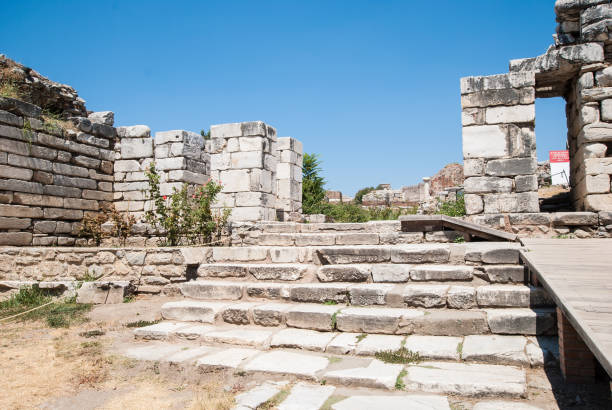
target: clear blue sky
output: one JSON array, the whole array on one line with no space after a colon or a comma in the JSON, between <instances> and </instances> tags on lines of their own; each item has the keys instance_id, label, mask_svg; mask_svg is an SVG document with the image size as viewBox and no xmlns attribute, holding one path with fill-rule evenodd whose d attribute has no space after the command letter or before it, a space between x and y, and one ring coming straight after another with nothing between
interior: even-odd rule
<instances>
[{"instance_id":1,"label":"clear blue sky","mask_svg":"<svg viewBox=\"0 0 612 410\"><path fill-rule=\"evenodd\" d=\"M350 195L363 186L390 183L395 187L416 183L451 161L462 162L459 77L507 72L508 60L542 54L551 43L555 27L554 0L320 1L126 1L66 1L0 0L3 17L0 27L0 52L57 81L72 85L87 102L89 110L114 110L117 125L148 124L154 132L171 129L199 130L218 123L262 120L276 127L280 136L293 136L302 141L306 152L320 154L329 189L338 189ZM539 159L546 159L548 149L565 149L566 124L562 99L537 101L537 136Z\"/></svg>"}]
</instances>

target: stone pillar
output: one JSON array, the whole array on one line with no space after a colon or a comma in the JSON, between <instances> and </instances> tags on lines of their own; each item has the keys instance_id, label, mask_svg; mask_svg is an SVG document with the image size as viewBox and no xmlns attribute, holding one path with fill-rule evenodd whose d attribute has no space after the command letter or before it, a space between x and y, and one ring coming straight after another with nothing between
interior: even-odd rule
<instances>
[{"instance_id":1,"label":"stone pillar","mask_svg":"<svg viewBox=\"0 0 612 410\"><path fill-rule=\"evenodd\" d=\"M560 358L560 367L566 381L572 383L594 383L596 366L595 358L580 336L573 327L559 308L557 308L558 331Z\"/></svg>"},{"instance_id":2,"label":"stone pillar","mask_svg":"<svg viewBox=\"0 0 612 410\"><path fill-rule=\"evenodd\" d=\"M278 165L277 163L276 174L277 196L276 200L277 218L282 221L299 220L301 216L302 208L302 176L303 148L301 142L291 137L278 138L277 151Z\"/></svg>"},{"instance_id":3,"label":"stone pillar","mask_svg":"<svg viewBox=\"0 0 612 410\"><path fill-rule=\"evenodd\" d=\"M421 201L427 201L430 197L430 182L431 178L429 177L423 177L423 182L421 196Z\"/></svg>"},{"instance_id":4,"label":"stone pillar","mask_svg":"<svg viewBox=\"0 0 612 410\"><path fill-rule=\"evenodd\" d=\"M154 139L155 147L155 160L156 168L160 175L160 195L171 195L174 189L180 190L184 183L198 185L205 184L210 177L210 158L205 149L205 140L200 134L183 130L170 130L172 131L157 132Z\"/></svg>"},{"instance_id":5,"label":"stone pillar","mask_svg":"<svg viewBox=\"0 0 612 410\"><path fill-rule=\"evenodd\" d=\"M466 179L464 183L466 210L468 214L488 213L486 214L539 212L536 171L537 163L535 144L535 76L533 72L522 72L490 76L461 78L464 171Z\"/></svg>"},{"instance_id":6,"label":"stone pillar","mask_svg":"<svg viewBox=\"0 0 612 410\"><path fill-rule=\"evenodd\" d=\"M127 211L138 220L144 215L146 198L145 191L149 188L145 172L153 160L153 141L149 127L144 125L136 125L117 128L118 141L115 145L115 152L116 158L114 166L114 206L119 211Z\"/></svg>"},{"instance_id":7,"label":"stone pillar","mask_svg":"<svg viewBox=\"0 0 612 410\"><path fill-rule=\"evenodd\" d=\"M276 221L276 177L277 159L275 155L277 148L276 130L260 121L255 122L231 123L211 126L211 177L223 185L223 189L213 207L218 208L228 207L233 209L229 220L236 221Z\"/></svg>"}]
</instances>

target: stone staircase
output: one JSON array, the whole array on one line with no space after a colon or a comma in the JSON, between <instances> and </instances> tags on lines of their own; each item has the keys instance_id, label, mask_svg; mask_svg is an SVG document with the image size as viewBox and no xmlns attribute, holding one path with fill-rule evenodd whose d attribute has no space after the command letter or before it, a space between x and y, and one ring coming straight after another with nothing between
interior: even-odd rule
<instances>
[{"instance_id":1,"label":"stone staircase","mask_svg":"<svg viewBox=\"0 0 612 410\"><path fill-rule=\"evenodd\" d=\"M268 245L246 245L213 249L208 263L191 266L197 279L175 285L175 292L185 299L164 304L161 310L163 322L134 330L135 337L141 341L124 354L137 358L167 358L175 355L205 369L222 367L269 374L281 374L341 386L393 389L399 386L411 391L469 396L494 396L525 397L527 393L526 372L539 369L548 362L554 362L558 352L555 339L556 327L554 305L543 289L525 284L524 268L519 263L519 244L506 242L426 243L424 233L419 241L404 240L400 232L388 232L396 236L395 244L380 244L381 232L352 232L373 227L367 224L351 224L351 232L338 226L331 232L302 232L308 225L301 226L299 232L259 232L259 239ZM393 364L371 358L381 351L396 351L402 347L418 354L423 362L411 365ZM269 224L274 231L295 230L295 224ZM350 367L337 368L330 357L346 360Z\"/></svg>"}]
</instances>

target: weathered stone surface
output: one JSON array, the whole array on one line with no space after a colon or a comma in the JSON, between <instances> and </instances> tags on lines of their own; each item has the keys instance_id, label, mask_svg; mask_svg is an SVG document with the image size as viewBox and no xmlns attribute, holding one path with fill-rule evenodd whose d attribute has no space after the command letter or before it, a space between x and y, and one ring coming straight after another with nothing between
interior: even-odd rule
<instances>
[{"instance_id":1,"label":"weathered stone surface","mask_svg":"<svg viewBox=\"0 0 612 410\"><path fill-rule=\"evenodd\" d=\"M373 356L377 352L387 350L395 351L401 347L404 340L403 336L373 334L369 334L360 341L355 349L355 354Z\"/></svg>"},{"instance_id":2,"label":"weathered stone surface","mask_svg":"<svg viewBox=\"0 0 612 410\"><path fill-rule=\"evenodd\" d=\"M373 263L388 262L390 259L390 249L386 247L360 246L343 246L341 247L337 247L321 248L316 251L320 258L325 261L326 264L342 264L365 263Z\"/></svg>"},{"instance_id":3,"label":"weathered stone surface","mask_svg":"<svg viewBox=\"0 0 612 410\"><path fill-rule=\"evenodd\" d=\"M397 331L400 320L403 316L410 314L410 311L405 309L383 308L352 308L343 308L336 316L336 326L338 330L345 332L368 333L380 333L393 334Z\"/></svg>"},{"instance_id":4,"label":"weathered stone surface","mask_svg":"<svg viewBox=\"0 0 612 410\"><path fill-rule=\"evenodd\" d=\"M287 348L295 348L314 351L324 351L329 342L335 337L335 334L328 332L317 332L312 330L296 329L284 329L273 335L270 346L272 347Z\"/></svg>"},{"instance_id":5,"label":"weathered stone surface","mask_svg":"<svg viewBox=\"0 0 612 410\"><path fill-rule=\"evenodd\" d=\"M473 267L461 265L414 265L410 271L410 279L414 281L467 281L473 279Z\"/></svg>"},{"instance_id":6,"label":"weathered stone surface","mask_svg":"<svg viewBox=\"0 0 612 410\"><path fill-rule=\"evenodd\" d=\"M482 213L484 208L484 204L481 196L472 194L465 193L464 197L464 201L466 209L466 215L472 215Z\"/></svg>"},{"instance_id":7,"label":"weathered stone surface","mask_svg":"<svg viewBox=\"0 0 612 410\"><path fill-rule=\"evenodd\" d=\"M181 351L182 346L178 345L166 344L159 343L151 344L147 343L147 345L132 347L122 353L127 357L138 360L153 361L157 361L162 360L171 355Z\"/></svg>"},{"instance_id":8,"label":"weathered stone surface","mask_svg":"<svg viewBox=\"0 0 612 410\"><path fill-rule=\"evenodd\" d=\"M149 340L157 340L164 339L168 338L171 334L190 325L186 323L164 322L157 324L140 328L135 329L133 333L134 333L135 337L141 338Z\"/></svg>"},{"instance_id":9,"label":"weathered stone surface","mask_svg":"<svg viewBox=\"0 0 612 410\"><path fill-rule=\"evenodd\" d=\"M410 271L411 265L399 264L375 264L371 266L371 270L373 282L407 282L410 278Z\"/></svg>"},{"instance_id":10,"label":"weathered stone surface","mask_svg":"<svg viewBox=\"0 0 612 410\"><path fill-rule=\"evenodd\" d=\"M499 193L507 193L512 191L513 183L512 179L507 178L487 177L469 177L464 181L464 186L467 193L490 193L494 192Z\"/></svg>"},{"instance_id":11,"label":"weathered stone surface","mask_svg":"<svg viewBox=\"0 0 612 410\"><path fill-rule=\"evenodd\" d=\"M356 347L359 340L358 338L359 334L357 333L351 333L343 332L341 333L337 333L334 339L327 345L326 350L327 353L342 355L349 354L353 353Z\"/></svg>"},{"instance_id":12,"label":"weathered stone surface","mask_svg":"<svg viewBox=\"0 0 612 410\"><path fill-rule=\"evenodd\" d=\"M526 403L518 402L504 401L496 400L494 401L483 401L478 403L474 405L473 410L543 410L539 407L533 406Z\"/></svg>"},{"instance_id":13,"label":"weathered stone surface","mask_svg":"<svg viewBox=\"0 0 612 410\"><path fill-rule=\"evenodd\" d=\"M423 335L448 336L460 336L474 334L482 334L489 333L489 328L485 313L481 311L474 311L442 310L440 311L433 311L417 319L400 323L400 329L398 333L411 333Z\"/></svg>"},{"instance_id":14,"label":"weathered stone surface","mask_svg":"<svg viewBox=\"0 0 612 410\"><path fill-rule=\"evenodd\" d=\"M446 304L447 292L450 286L446 285L407 285L404 290L403 297L408 306L412 306L429 308L436 307L444 307Z\"/></svg>"},{"instance_id":15,"label":"weathered stone surface","mask_svg":"<svg viewBox=\"0 0 612 410\"><path fill-rule=\"evenodd\" d=\"M403 369L403 366L398 364L388 364L374 359L367 367L354 368L350 369L329 371L324 374L325 379L332 383L361 387L393 389L395 385L398 376Z\"/></svg>"},{"instance_id":16,"label":"weathered stone surface","mask_svg":"<svg viewBox=\"0 0 612 410\"><path fill-rule=\"evenodd\" d=\"M269 303L254 307L252 311L254 324L262 326L278 326L282 324L285 316L285 312L291 308L291 305L287 304L281 304Z\"/></svg>"},{"instance_id":17,"label":"weathered stone surface","mask_svg":"<svg viewBox=\"0 0 612 410\"><path fill-rule=\"evenodd\" d=\"M428 392L455 394L465 396L491 396L504 395L518 397L523 396L526 391L526 376L523 370L508 366L435 362L426 362L416 365L411 365L406 368L407 374L404 380L408 388Z\"/></svg>"},{"instance_id":18,"label":"weathered stone surface","mask_svg":"<svg viewBox=\"0 0 612 410\"><path fill-rule=\"evenodd\" d=\"M464 158L498 158L508 156L508 147L506 133L499 125L484 125L482 126L477 126L463 127L463 154Z\"/></svg>"},{"instance_id":19,"label":"weathered stone surface","mask_svg":"<svg viewBox=\"0 0 612 410\"><path fill-rule=\"evenodd\" d=\"M243 348L228 348L212 354L204 356L197 361L197 366L206 370L211 370L229 368L236 368L244 361L260 353L259 350Z\"/></svg>"},{"instance_id":20,"label":"weathered stone surface","mask_svg":"<svg viewBox=\"0 0 612 410\"><path fill-rule=\"evenodd\" d=\"M394 263L445 263L449 261L450 253L450 249L449 245L441 244L413 244L409 245L402 245L396 246L391 249L391 261Z\"/></svg>"},{"instance_id":21,"label":"weathered stone surface","mask_svg":"<svg viewBox=\"0 0 612 410\"><path fill-rule=\"evenodd\" d=\"M243 286L239 283L218 282L210 281L191 281L189 282L181 283L179 286L181 293L185 296L198 299L225 299L234 300L242 298Z\"/></svg>"},{"instance_id":22,"label":"weathered stone surface","mask_svg":"<svg viewBox=\"0 0 612 410\"><path fill-rule=\"evenodd\" d=\"M123 138L146 138L150 137L150 133L151 131L149 127L145 125L136 125L130 126L119 127L116 129L118 137ZM122 139L121 143L125 142Z\"/></svg>"},{"instance_id":23,"label":"weathered stone surface","mask_svg":"<svg viewBox=\"0 0 612 410\"><path fill-rule=\"evenodd\" d=\"M472 308L476 306L476 289L470 286L451 286L448 291L447 296L447 303L449 308L458 309L468 309Z\"/></svg>"},{"instance_id":24,"label":"weathered stone surface","mask_svg":"<svg viewBox=\"0 0 612 410\"><path fill-rule=\"evenodd\" d=\"M521 336L483 335L470 335L465 337L462 349L462 359L468 361L478 361L487 362L495 364L502 364L529 365L525 350L527 339Z\"/></svg>"},{"instance_id":25,"label":"weathered stone surface","mask_svg":"<svg viewBox=\"0 0 612 410\"><path fill-rule=\"evenodd\" d=\"M77 303L109 304L123 303L125 297L129 291L129 282L125 281L109 281L105 282L84 282L77 292Z\"/></svg>"},{"instance_id":26,"label":"weathered stone surface","mask_svg":"<svg viewBox=\"0 0 612 410\"><path fill-rule=\"evenodd\" d=\"M535 121L535 104L530 104L528 105L522 105L494 107L488 108L486 109L485 118L486 124L515 123L529 123Z\"/></svg>"},{"instance_id":27,"label":"weathered stone surface","mask_svg":"<svg viewBox=\"0 0 612 410\"><path fill-rule=\"evenodd\" d=\"M510 159L491 160L487 162L485 173L488 175L497 176L504 176L527 175L535 173L537 166L537 162L536 158L514 158Z\"/></svg>"},{"instance_id":28,"label":"weathered stone surface","mask_svg":"<svg viewBox=\"0 0 612 410\"><path fill-rule=\"evenodd\" d=\"M308 384L301 382L295 385L286 399L281 402L278 406L278 410L319 410L334 392L336 387L332 386L325 386Z\"/></svg>"},{"instance_id":29,"label":"weathered stone surface","mask_svg":"<svg viewBox=\"0 0 612 410\"><path fill-rule=\"evenodd\" d=\"M597 213L591 212L558 212L553 215L553 224L556 226L592 226L597 225L598 221L598 217Z\"/></svg>"},{"instance_id":30,"label":"weathered stone surface","mask_svg":"<svg viewBox=\"0 0 612 410\"><path fill-rule=\"evenodd\" d=\"M521 265L484 265L484 271L488 280L493 283L520 283L524 282L525 278L525 268Z\"/></svg>"},{"instance_id":31,"label":"weathered stone surface","mask_svg":"<svg viewBox=\"0 0 612 410\"><path fill-rule=\"evenodd\" d=\"M250 323L250 310L257 304L246 302L240 303L233 303L225 308L224 309L221 316L224 322L233 324L242 325L246 325Z\"/></svg>"},{"instance_id":32,"label":"weathered stone surface","mask_svg":"<svg viewBox=\"0 0 612 410\"><path fill-rule=\"evenodd\" d=\"M477 301L479 306L484 307L530 307L530 296L531 290L528 286L512 285L489 285L487 286L482 286L477 288Z\"/></svg>"},{"instance_id":33,"label":"weathered stone surface","mask_svg":"<svg viewBox=\"0 0 612 410\"><path fill-rule=\"evenodd\" d=\"M369 266L365 265L327 265L319 268L317 274L318 279L322 282L367 282L371 275Z\"/></svg>"},{"instance_id":34,"label":"weathered stone surface","mask_svg":"<svg viewBox=\"0 0 612 410\"><path fill-rule=\"evenodd\" d=\"M460 351L459 346L463 339L459 337L441 336L423 336L413 335L407 337L404 346L406 349L419 354L421 358L431 360L460 360Z\"/></svg>"},{"instance_id":35,"label":"weathered stone surface","mask_svg":"<svg viewBox=\"0 0 612 410\"><path fill-rule=\"evenodd\" d=\"M204 341L216 343L226 343L236 345L257 347L264 348L269 346L270 339L273 333L271 330L263 329L239 328L233 328L226 330L220 330L207 332L203 336Z\"/></svg>"},{"instance_id":36,"label":"weathered stone surface","mask_svg":"<svg viewBox=\"0 0 612 410\"><path fill-rule=\"evenodd\" d=\"M377 408L388 410L402 410L406 409L417 410L450 410L447 398L433 395L422 395L410 394L408 395L379 396L375 395L353 396L334 404L330 407L334 410L369 410Z\"/></svg>"},{"instance_id":37,"label":"weathered stone surface","mask_svg":"<svg viewBox=\"0 0 612 410\"><path fill-rule=\"evenodd\" d=\"M521 248L520 244L512 243L488 243L484 242L478 243L474 242L469 244L468 242L465 254L465 260L473 262L481 262L489 264L518 264L519 260L519 249Z\"/></svg>"},{"instance_id":38,"label":"weathered stone surface","mask_svg":"<svg viewBox=\"0 0 612 410\"><path fill-rule=\"evenodd\" d=\"M364 284L362 285L353 285L349 287L349 296L351 304L364 306L371 305L383 305L387 304L387 296L394 286L390 284Z\"/></svg>"},{"instance_id":39,"label":"weathered stone surface","mask_svg":"<svg viewBox=\"0 0 612 410\"><path fill-rule=\"evenodd\" d=\"M290 291L290 299L297 302L316 302L320 303L329 302L345 303L348 299L348 290L346 285L342 284L335 284L330 283L326 284L306 284L293 286Z\"/></svg>"},{"instance_id":40,"label":"weathered stone surface","mask_svg":"<svg viewBox=\"0 0 612 410\"><path fill-rule=\"evenodd\" d=\"M484 212L489 214L523 212L539 212L538 192L523 192L521 193L516 193L488 194L484 196Z\"/></svg>"},{"instance_id":41,"label":"weathered stone surface","mask_svg":"<svg viewBox=\"0 0 612 410\"><path fill-rule=\"evenodd\" d=\"M520 175L514 178L515 184L515 191L518 192L537 191L538 187L537 175Z\"/></svg>"},{"instance_id":42,"label":"weathered stone surface","mask_svg":"<svg viewBox=\"0 0 612 410\"><path fill-rule=\"evenodd\" d=\"M214 323L216 316L229 305L227 303L215 302L185 301L178 301L176 302L169 302L164 304L161 309L161 314L164 319L182 321L197 321L207 323Z\"/></svg>"},{"instance_id":43,"label":"weathered stone surface","mask_svg":"<svg viewBox=\"0 0 612 410\"><path fill-rule=\"evenodd\" d=\"M327 331L334 330L336 313L342 308L331 305L313 305L303 304L295 306L287 311L286 316L286 320L287 326L308 329Z\"/></svg>"},{"instance_id":44,"label":"weathered stone surface","mask_svg":"<svg viewBox=\"0 0 612 410\"><path fill-rule=\"evenodd\" d=\"M306 354L281 351L273 351L261 354L250 361L243 366L244 370L252 372L262 372L280 374L289 374L315 380L317 379L316 374L328 366L329 360L324 357Z\"/></svg>"},{"instance_id":45,"label":"weathered stone surface","mask_svg":"<svg viewBox=\"0 0 612 410\"><path fill-rule=\"evenodd\" d=\"M534 335L550 334L556 332L556 317L553 309L490 309L486 311L488 323L492 333L503 334Z\"/></svg>"}]
</instances>

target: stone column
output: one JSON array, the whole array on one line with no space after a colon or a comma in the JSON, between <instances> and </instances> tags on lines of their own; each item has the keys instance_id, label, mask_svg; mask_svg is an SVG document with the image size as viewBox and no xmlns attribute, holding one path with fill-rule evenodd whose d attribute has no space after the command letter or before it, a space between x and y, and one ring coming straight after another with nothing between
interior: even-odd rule
<instances>
[{"instance_id":1,"label":"stone column","mask_svg":"<svg viewBox=\"0 0 612 410\"><path fill-rule=\"evenodd\" d=\"M276 175L277 159L275 155L277 141L276 130L260 121L255 122L231 123L211 126L211 177L223 185L223 189L214 208L221 208L227 207L232 208L231 221L276 221Z\"/></svg>"},{"instance_id":2,"label":"stone column","mask_svg":"<svg viewBox=\"0 0 612 410\"><path fill-rule=\"evenodd\" d=\"M531 72L523 72L481 77L461 78L464 171L466 179L464 184L466 209L468 214L524 213L539 212L536 171L537 165L534 128L535 124L535 74Z\"/></svg>"},{"instance_id":3,"label":"stone column","mask_svg":"<svg viewBox=\"0 0 612 410\"><path fill-rule=\"evenodd\" d=\"M567 319L559 308L557 308L558 333L560 357L560 365L562 373L566 381L572 383L594 383L595 379L595 358L582 339Z\"/></svg>"},{"instance_id":4,"label":"stone column","mask_svg":"<svg viewBox=\"0 0 612 410\"><path fill-rule=\"evenodd\" d=\"M277 197L276 201L277 215L278 219L283 221L300 220L302 209L302 174L303 152L302 143L294 138L288 137L278 138L277 152L278 162L276 171L277 177Z\"/></svg>"}]
</instances>

